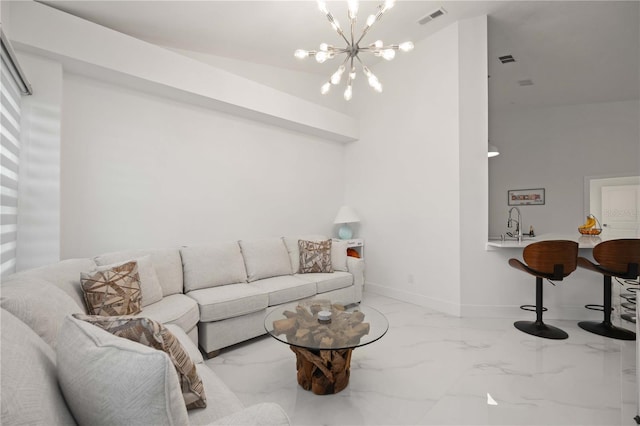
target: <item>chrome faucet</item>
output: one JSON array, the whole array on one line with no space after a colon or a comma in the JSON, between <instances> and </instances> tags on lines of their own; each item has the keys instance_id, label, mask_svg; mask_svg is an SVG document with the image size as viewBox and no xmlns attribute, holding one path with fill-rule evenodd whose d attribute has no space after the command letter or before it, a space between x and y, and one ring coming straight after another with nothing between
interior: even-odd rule
<instances>
[{"instance_id":1,"label":"chrome faucet","mask_svg":"<svg viewBox=\"0 0 640 426\"><path fill-rule=\"evenodd\" d=\"M507 228L512 228L513 224L513 222L516 222L515 237L517 237L518 242L522 242L523 236L521 226L521 213L518 207L512 207L509 211L509 215L507 224ZM514 209L516 210L517 214L517 219L512 219L512 213Z\"/></svg>"}]
</instances>

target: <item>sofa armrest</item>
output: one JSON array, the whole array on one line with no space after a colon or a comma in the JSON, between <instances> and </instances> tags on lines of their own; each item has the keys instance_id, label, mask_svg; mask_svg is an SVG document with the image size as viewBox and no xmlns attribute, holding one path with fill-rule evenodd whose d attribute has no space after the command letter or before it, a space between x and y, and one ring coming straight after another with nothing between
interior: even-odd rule
<instances>
[{"instance_id":1,"label":"sofa armrest","mask_svg":"<svg viewBox=\"0 0 640 426\"><path fill-rule=\"evenodd\" d=\"M362 301L362 296L364 284L364 273L365 263L363 259L356 258L349 256L347 258L347 265L348 271L353 275L354 283L353 282L356 292L356 296L358 301Z\"/></svg>"},{"instance_id":2,"label":"sofa armrest","mask_svg":"<svg viewBox=\"0 0 640 426\"><path fill-rule=\"evenodd\" d=\"M272 403L263 403L250 406L242 410L217 420L211 425L253 425L258 426L262 425L277 426L286 426L290 425L290 421L286 413L278 404Z\"/></svg>"}]
</instances>

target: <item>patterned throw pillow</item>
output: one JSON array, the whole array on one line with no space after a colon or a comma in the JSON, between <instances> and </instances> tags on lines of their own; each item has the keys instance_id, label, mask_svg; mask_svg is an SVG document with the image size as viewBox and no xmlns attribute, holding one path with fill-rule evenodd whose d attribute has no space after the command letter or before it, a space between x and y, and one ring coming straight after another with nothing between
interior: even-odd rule
<instances>
[{"instance_id":1,"label":"patterned throw pillow","mask_svg":"<svg viewBox=\"0 0 640 426\"><path fill-rule=\"evenodd\" d=\"M331 257L331 240L321 241L313 241L299 240L298 243L300 255L300 268L299 273L308 273L333 272Z\"/></svg>"},{"instance_id":2,"label":"patterned throw pillow","mask_svg":"<svg viewBox=\"0 0 640 426\"><path fill-rule=\"evenodd\" d=\"M125 316L93 316L81 314L73 314L75 318L88 322L105 330L116 336L125 338L165 352L169 357L176 369L185 403L187 409L200 408L206 407L206 397L203 383L197 372L195 365L184 348L173 334L162 324L149 318Z\"/></svg>"},{"instance_id":3,"label":"patterned throw pillow","mask_svg":"<svg viewBox=\"0 0 640 426\"><path fill-rule=\"evenodd\" d=\"M137 262L132 261L106 270L81 274L81 285L88 312L93 315L111 316L116 315L132 315L141 312L141 290Z\"/></svg>"}]
</instances>

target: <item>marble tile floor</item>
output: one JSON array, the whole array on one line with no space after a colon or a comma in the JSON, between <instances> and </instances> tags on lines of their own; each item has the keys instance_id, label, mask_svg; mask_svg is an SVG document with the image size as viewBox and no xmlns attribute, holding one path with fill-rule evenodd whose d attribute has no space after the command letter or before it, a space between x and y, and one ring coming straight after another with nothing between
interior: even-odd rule
<instances>
[{"instance_id":1,"label":"marble tile floor","mask_svg":"<svg viewBox=\"0 0 640 426\"><path fill-rule=\"evenodd\" d=\"M373 294L366 294L363 302L387 315L390 325L388 333L378 341L353 351L349 386L339 394L319 396L302 389L296 382L295 356L288 346L267 335L222 351L219 357L206 361L246 405L262 402L276 402L284 408L295 425L635 425L636 405L635 342L618 341L591 334L579 328L574 321L548 321L568 332L570 337L561 341L536 338L514 329L511 320L500 319L456 318L422 307Z\"/></svg>"}]
</instances>

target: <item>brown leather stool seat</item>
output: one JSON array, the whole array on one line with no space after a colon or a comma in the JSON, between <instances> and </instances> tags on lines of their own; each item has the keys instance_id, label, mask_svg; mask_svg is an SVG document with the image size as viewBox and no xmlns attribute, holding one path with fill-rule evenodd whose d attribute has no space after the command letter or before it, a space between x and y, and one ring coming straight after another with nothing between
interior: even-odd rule
<instances>
[{"instance_id":1,"label":"brown leather stool seat","mask_svg":"<svg viewBox=\"0 0 640 426\"><path fill-rule=\"evenodd\" d=\"M611 321L612 303L612 277L624 279L636 279L639 274L640 252L640 239L616 239L602 242L593 248L593 257L600 264L596 264L583 257L578 257L578 266L602 274L604 279L603 298L603 305L585 305L589 309L603 310L604 318L602 322L592 321L584 321L577 323L582 329L599 335L622 340L636 340L636 334L632 331L614 326Z\"/></svg>"},{"instance_id":2,"label":"brown leather stool seat","mask_svg":"<svg viewBox=\"0 0 640 426\"><path fill-rule=\"evenodd\" d=\"M560 281L574 271L577 267L578 243L566 240L548 240L530 244L523 249L523 257L526 264L515 258L509 259L509 265L536 277L536 305L522 305L520 309L536 311L536 321L518 321L514 323L515 327L524 332L535 336L552 339L568 339L568 333L556 327L548 325L543 322L543 312L547 310L543 305L543 279Z\"/></svg>"}]
</instances>

